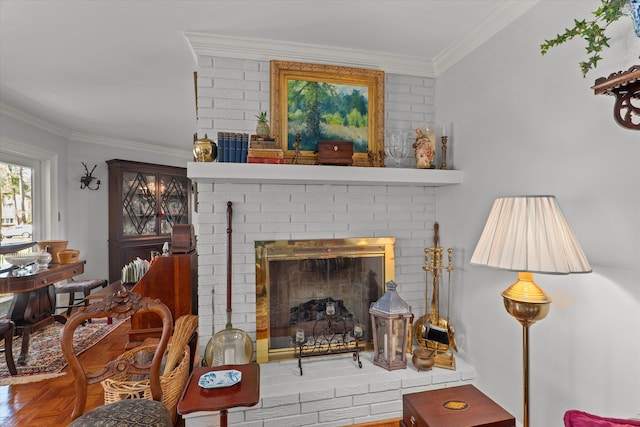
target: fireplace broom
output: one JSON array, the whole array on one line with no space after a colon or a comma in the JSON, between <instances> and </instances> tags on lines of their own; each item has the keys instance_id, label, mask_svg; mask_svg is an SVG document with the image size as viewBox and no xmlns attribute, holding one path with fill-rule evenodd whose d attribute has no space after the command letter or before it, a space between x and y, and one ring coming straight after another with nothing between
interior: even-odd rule
<instances>
[{"instance_id":1,"label":"fireplace broom","mask_svg":"<svg viewBox=\"0 0 640 427\"><path fill-rule=\"evenodd\" d=\"M232 319L232 207L232 202L228 200L227 205L227 321L225 329L218 332L211 338L206 347L204 361L207 366L217 366L233 364L245 364L251 362L253 355L253 342L250 336L245 332L232 326L231 317Z\"/></svg>"}]
</instances>

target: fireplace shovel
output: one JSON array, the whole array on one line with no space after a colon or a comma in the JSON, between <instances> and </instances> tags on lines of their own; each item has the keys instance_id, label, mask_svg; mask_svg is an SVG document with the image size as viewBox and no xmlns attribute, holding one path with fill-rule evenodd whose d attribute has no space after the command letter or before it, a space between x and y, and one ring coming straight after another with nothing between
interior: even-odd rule
<instances>
[{"instance_id":1,"label":"fireplace shovel","mask_svg":"<svg viewBox=\"0 0 640 427\"><path fill-rule=\"evenodd\" d=\"M245 332L239 329L233 328L231 323L232 313L232 208L232 202L228 200L227 205L227 321L225 329L215 334L209 341L205 349L204 361L206 366L217 366L233 364L245 364L250 362L253 357L253 342L250 336Z\"/></svg>"}]
</instances>

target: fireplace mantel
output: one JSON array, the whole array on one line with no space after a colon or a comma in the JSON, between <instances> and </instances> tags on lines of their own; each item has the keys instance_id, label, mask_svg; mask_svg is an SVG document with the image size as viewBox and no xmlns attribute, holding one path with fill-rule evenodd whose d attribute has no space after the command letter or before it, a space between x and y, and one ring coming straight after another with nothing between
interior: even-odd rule
<instances>
[{"instance_id":1,"label":"fireplace mantel","mask_svg":"<svg viewBox=\"0 0 640 427\"><path fill-rule=\"evenodd\" d=\"M456 170L423 169L407 168L381 168L334 166L256 164L189 162L187 166L187 175L194 182L254 183L287 184L380 185L407 185L431 187L459 184L463 181L462 171Z\"/></svg>"}]
</instances>

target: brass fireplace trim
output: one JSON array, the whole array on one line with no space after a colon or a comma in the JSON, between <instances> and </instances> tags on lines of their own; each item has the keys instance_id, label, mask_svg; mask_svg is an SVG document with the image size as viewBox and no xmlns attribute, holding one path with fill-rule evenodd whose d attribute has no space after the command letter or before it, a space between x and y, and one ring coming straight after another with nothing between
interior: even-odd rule
<instances>
[{"instance_id":1,"label":"brass fireplace trim","mask_svg":"<svg viewBox=\"0 0 640 427\"><path fill-rule=\"evenodd\" d=\"M269 350L269 292L267 278L269 274L269 261L274 260L326 259L344 256L384 256L384 277L383 284L395 279L395 237L380 237L378 238L352 238L338 239L259 241L255 241L256 257L256 351L258 363L266 363L272 361L293 358L293 348L287 349Z\"/></svg>"}]
</instances>

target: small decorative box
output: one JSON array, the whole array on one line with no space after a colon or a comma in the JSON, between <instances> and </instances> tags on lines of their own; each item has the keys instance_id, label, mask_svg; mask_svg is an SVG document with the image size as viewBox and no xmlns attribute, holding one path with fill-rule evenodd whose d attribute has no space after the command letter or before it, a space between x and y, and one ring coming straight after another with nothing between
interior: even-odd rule
<instances>
[{"instance_id":1,"label":"small decorative box","mask_svg":"<svg viewBox=\"0 0 640 427\"><path fill-rule=\"evenodd\" d=\"M351 166L353 163L353 142L349 141L319 140L317 145L318 149L318 164L323 165L346 165Z\"/></svg>"}]
</instances>

